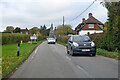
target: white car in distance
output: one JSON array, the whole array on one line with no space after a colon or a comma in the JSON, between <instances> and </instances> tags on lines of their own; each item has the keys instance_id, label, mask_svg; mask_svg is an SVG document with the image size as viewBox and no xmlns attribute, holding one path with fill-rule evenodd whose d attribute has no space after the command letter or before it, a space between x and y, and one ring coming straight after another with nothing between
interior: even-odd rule
<instances>
[{"instance_id":1,"label":"white car in distance","mask_svg":"<svg viewBox=\"0 0 120 80\"><path fill-rule=\"evenodd\" d=\"M57 41L53 38L47 38L48 44L55 44L56 42Z\"/></svg>"}]
</instances>

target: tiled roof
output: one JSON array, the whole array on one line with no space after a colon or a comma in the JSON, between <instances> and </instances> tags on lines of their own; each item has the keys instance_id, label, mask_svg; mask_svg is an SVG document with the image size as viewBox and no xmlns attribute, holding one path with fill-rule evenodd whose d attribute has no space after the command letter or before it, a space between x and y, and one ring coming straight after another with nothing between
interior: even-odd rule
<instances>
[{"instance_id":1,"label":"tiled roof","mask_svg":"<svg viewBox=\"0 0 120 80\"><path fill-rule=\"evenodd\" d=\"M93 18L92 13L89 13L89 18L83 22L78 25L75 29L76 31L80 29L83 27L84 27L85 24L98 24L103 25L103 23L98 20L94 17ZM77 29L78 27L79 29Z\"/></svg>"},{"instance_id":2,"label":"tiled roof","mask_svg":"<svg viewBox=\"0 0 120 80\"><path fill-rule=\"evenodd\" d=\"M96 23L104 25L103 24L103 23L98 20L94 17L92 16L90 16L86 21L85 19L85 23Z\"/></svg>"},{"instance_id":3,"label":"tiled roof","mask_svg":"<svg viewBox=\"0 0 120 80\"><path fill-rule=\"evenodd\" d=\"M27 27L26 29L21 29L21 31L28 31Z\"/></svg>"}]
</instances>

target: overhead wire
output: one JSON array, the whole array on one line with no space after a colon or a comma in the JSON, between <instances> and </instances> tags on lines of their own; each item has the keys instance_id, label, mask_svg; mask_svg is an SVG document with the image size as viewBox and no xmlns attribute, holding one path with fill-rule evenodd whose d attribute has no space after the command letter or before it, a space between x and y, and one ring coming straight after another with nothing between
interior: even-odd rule
<instances>
[{"instance_id":1,"label":"overhead wire","mask_svg":"<svg viewBox=\"0 0 120 80\"><path fill-rule=\"evenodd\" d=\"M77 16L70 21L69 23L73 21L75 21L75 19L76 19L80 16L92 6L95 2L96 1L98 0L94 0L90 5Z\"/></svg>"},{"instance_id":2,"label":"overhead wire","mask_svg":"<svg viewBox=\"0 0 120 80\"><path fill-rule=\"evenodd\" d=\"M98 1L96 0L95 0L91 3L93 4L91 4L83 11L77 16L72 20L72 21L76 19L81 15L93 5L95 1Z\"/></svg>"}]
</instances>

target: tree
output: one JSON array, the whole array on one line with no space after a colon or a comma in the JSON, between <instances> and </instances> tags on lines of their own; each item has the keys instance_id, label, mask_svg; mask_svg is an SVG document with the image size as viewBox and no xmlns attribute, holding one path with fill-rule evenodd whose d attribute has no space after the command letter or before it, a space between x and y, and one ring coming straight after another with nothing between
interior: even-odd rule
<instances>
[{"instance_id":1,"label":"tree","mask_svg":"<svg viewBox=\"0 0 120 80\"><path fill-rule=\"evenodd\" d=\"M14 33L20 33L21 31L22 30L18 27L16 27L14 31Z\"/></svg>"},{"instance_id":2,"label":"tree","mask_svg":"<svg viewBox=\"0 0 120 80\"><path fill-rule=\"evenodd\" d=\"M44 23L43 29L46 30L46 27Z\"/></svg>"},{"instance_id":3,"label":"tree","mask_svg":"<svg viewBox=\"0 0 120 80\"><path fill-rule=\"evenodd\" d=\"M41 25L40 32L43 36L48 36L47 30L45 25L42 27Z\"/></svg>"},{"instance_id":4,"label":"tree","mask_svg":"<svg viewBox=\"0 0 120 80\"><path fill-rule=\"evenodd\" d=\"M5 32L11 32L11 34L14 30L14 27L12 26L7 26Z\"/></svg>"},{"instance_id":5,"label":"tree","mask_svg":"<svg viewBox=\"0 0 120 80\"><path fill-rule=\"evenodd\" d=\"M71 34L75 34L73 31L71 27L71 25L64 25L64 33L63 30L63 26L61 24L60 27L59 25L55 31L55 34L58 35L66 35Z\"/></svg>"},{"instance_id":6,"label":"tree","mask_svg":"<svg viewBox=\"0 0 120 80\"><path fill-rule=\"evenodd\" d=\"M120 43L120 1L118 2L103 2L103 5L107 8L108 12L108 21L109 19L107 26L107 33L105 35L105 42L104 42L106 45L107 49L112 51L116 51L120 50L120 45L119 47ZM105 1L107 0L103 0Z\"/></svg>"},{"instance_id":7,"label":"tree","mask_svg":"<svg viewBox=\"0 0 120 80\"><path fill-rule=\"evenodd\" d=\"M105 22L104 25L104 30L106 33L107 29L108 22Z\"/></svg>"},{"instance_id":8,"label":"tree","mask_svg":"<svg viewBox=\"0 0 120 80\"><path fill-rule=\"evenodd\" d=\"M37 27L34 27L29 30L32 34L36 33L34 34L41 33L39 31L41 30Z\"/></svg>"},{"instance_id":9,"label":"tree","mask_svg":"<svg viewBox=\"0 0 120 80\"><path fill-rule=\"evenodd\" d=\"M47 36L49 36L50 28L49 28L47 29L46 30Z\"/></svg>"}]
</instances>

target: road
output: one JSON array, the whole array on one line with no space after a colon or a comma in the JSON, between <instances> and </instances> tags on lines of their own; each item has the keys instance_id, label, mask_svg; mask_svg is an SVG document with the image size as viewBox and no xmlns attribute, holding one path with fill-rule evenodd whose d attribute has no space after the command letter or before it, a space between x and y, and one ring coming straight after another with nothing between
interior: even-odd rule
<instances>
[{"instance_id":1,"label":"road","mask_svg":"<svg viewBox=\"0 0 120 80\"><path fill-rule=\"evenodd\" d=\"M118 78L118 61L114 59L108 58L101 56L97 55L96 57L84 56L75 56L73 57L67 54L66 53L66 47L63 46L59 44L47 44L46 40L45 42L41 43L30 56L16 71L12 74L11 78Z\"/></svg>"}]
</instances>

